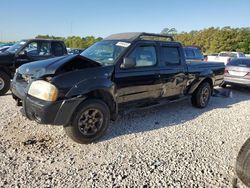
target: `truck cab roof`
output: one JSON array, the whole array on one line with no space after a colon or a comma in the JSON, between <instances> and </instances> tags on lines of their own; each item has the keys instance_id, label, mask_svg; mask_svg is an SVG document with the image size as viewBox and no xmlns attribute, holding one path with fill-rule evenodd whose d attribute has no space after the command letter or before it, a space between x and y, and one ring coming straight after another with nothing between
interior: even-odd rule
<instances>
[{"instance_id":1,"label":"truck cab roof","mask_svg":"<svg viewBox=\"0 0 250 188\"><path fill-rule=\"evenodd\" d=\"M158 34L142 32L126 32L128 33L123 33L113 34L103 39L106 40L120 40L130 42L132 42L140 40L144 40L159 41L169 41L173 42L174 40L174 38L172 36L168 35Z\"/></svg>"},{"instance_id":2,"label":"truck cab roof","mask_svg":"<svg viewBox=\"0 0 250 188\"><path fill-rule=\"evenodd\" d=\"M48 39L38 38L35 38L31 39L24 39L20 41L46 41L51 42L49 41L58 42L63 42L63 40L55 39Z\"/></svg>"}]
</instances>

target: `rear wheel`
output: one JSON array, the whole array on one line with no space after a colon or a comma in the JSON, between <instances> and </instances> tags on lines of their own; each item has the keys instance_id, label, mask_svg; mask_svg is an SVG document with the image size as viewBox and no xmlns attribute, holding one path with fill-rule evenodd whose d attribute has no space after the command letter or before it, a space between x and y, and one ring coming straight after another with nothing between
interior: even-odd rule
<instances>
[{"instance_id":1,"label":"rear wheel","mask_svg":"<svg viewBox=\"0 0 250 188\"><path fill-rule=\"evenodd\" d=\"M74 115L70 124L65 126L64 127L66 134L73 140L81 144L87 144L92 142L96 140L102 136L106 130L108 126L110 119L110 112L108 107L103 101L95 99L90 99L88 100L87 100L78 107Z\"/></svg>"},{"instance_id":2,"label":"rear wheel","mask_svg":"<svg viewBox=\"0 0 250 188\"><path fill-rule=\"evenodd\" d=\"M10 88L10 78L5 72L1 71L0 72L0 95L3 95L7 93L7 92Z\"/></svg>"},{"instance_id":3,"label":"rear wheel","mask_svg":"<svg viewBox=\"0 0 250 188\"><path fill-rule=\"evenodd\" d=\"M203 108L206 107L209 101L211 96L211 92L212 90L210 84L207 82L205 82L201 84L193 94L191 99L192 105L199 108Z\"/></svg>"}]
</instances>

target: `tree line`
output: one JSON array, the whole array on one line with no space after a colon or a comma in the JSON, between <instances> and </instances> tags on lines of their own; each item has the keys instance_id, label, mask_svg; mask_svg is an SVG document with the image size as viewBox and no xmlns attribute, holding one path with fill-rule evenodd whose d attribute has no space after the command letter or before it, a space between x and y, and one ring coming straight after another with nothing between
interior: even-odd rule
<instances>
[{"instance_id":1,"label":"tree line","mask_svg":"<svg viewBox=\"0 0 250 188\"><path fill-rule=\"evenodd\" d=\"M225 27L221 28L217 27L211 27L204 29L200 30L196 30L188 32L179 32L174 28L164 28L161 32L162 34L166 34L174 36L175 40L181 42L185 45L192 45L201 47L202 51L206 53L218 53L222 51L239 51L250 55L250 27L244 28L239 28ZM88 36L84 37L74 36L66 37L68 38L46 35L39 35L35 38L58 39L63 40L68 48L86 48L98 41L103 39L100 37Z\"/></svg>"},{"instance_id":2,"label":"tree line","mask_svg":"<svg viewBox=\"0 0 250 188\"><path fill-rule=\"evenodd\" d=\"M161 33L164 34L173 35L176 41L180 41L181 42L185 45L193 45L201 47L202 51L206 53L218 53L222 51L239 51L248 54L250 54L250 27L246 28L236 28L226 27L220 28L211 27L205 29L187 32L180 32L179 34L175 28L164 28Z\"/></svg>"},{"instance_id":3,"label":"tree line","mask_svg":"<svg viewBox=\"0 0 250 188\"><path fill-rule=\"evenodd\" d=\"M76 36L72 36L65 38L66 37L61 37L46 35L37 35L36 38L51 39L63 40L68 48L82 48L84 49L88 47L94 43L101 40L103 39L100 37L89 36L83 37Z\"/></svg>"}]
</instances>

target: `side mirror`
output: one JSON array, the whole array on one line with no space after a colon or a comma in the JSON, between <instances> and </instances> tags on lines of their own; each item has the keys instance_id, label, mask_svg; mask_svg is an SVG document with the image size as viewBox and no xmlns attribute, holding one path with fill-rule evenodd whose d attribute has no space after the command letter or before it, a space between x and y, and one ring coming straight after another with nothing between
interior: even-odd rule
<instances>
[{"instance_id":1,"label":"side mirror","mask_svg":"<svg viewBox=\"0 0 250 188\"><path fill-rule=\"evenodd\" d=\"M122 65L121 63L121 68L127 69L132 68L134 68L136 65L135 59L133 58L124 58L123 61Z\"/></svg>"},{"instance_id":2,"label":"side mirror","mask_svg":"<svg viewBox=\"0 0 250 188\"><path fill-rule=\"evenodd\" d=\"M20 52L19 55L20 56L27 56L27 52L28 51L24 50Z\"/></svg>"}]
</instances>

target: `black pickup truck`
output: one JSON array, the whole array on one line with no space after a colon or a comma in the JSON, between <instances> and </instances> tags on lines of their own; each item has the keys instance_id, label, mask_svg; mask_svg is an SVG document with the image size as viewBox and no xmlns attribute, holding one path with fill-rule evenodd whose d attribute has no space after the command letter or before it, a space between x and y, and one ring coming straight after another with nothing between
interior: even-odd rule
<instances>
[{"instance_id":1,"label":"black pickup truck","mask_svg":"<svg viewBox=\"0 0 250 188\"><path fill-rule=\"evenodd\" d=\"M119 111L130 111L153 106L165 104L191 96L192 103L195 107L202 108L206 107L213 92L213 87L219 85L223 82L224 68L224 63L186 63L182 44L173 41L173 38L169 36L145 33L124 33L112 35L88 48L80 55L73 55L36 62L21 66L18 70L13 80L12 89L14 99L16 99L18 104L23 106L23 113L30 119L42 124L64 125L65 130L68 136L78 143L88 143L93 141L100 137L107 128L110 120L115 120Z\"/></svg>"},{"instance_id":2,"label":"black pickup truck","mask_svg":"<svg viewBox=\"0 0 250 188\"><path fill-rule=\"evenodd\" d=\"M12 79L15 72L18 67L26 63L32 62L33 61L42 60L54 57L66 55L67 53L66 47L63 41L56 40L38 39L31 39L27 40L22 40L18 42L14 45L9 48L4 52L0 53L0 95L3 95L9 90L10 86L10 80Z\"/></svg>"}]
</instances>

